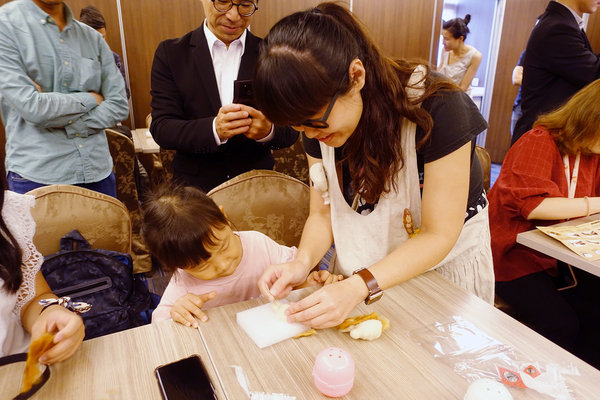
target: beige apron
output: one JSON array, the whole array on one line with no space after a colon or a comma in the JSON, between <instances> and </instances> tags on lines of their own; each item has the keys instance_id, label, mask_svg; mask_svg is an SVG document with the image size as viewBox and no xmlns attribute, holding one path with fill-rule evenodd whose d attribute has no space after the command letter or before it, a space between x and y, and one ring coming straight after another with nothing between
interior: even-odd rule
<instances>
[{"instance_id":1,"label":"beige apron","mask_svg":"<svg viewBox=\"0 0 600 400\"><path fill-rule=\"evenodd\" d=\"M421 200L415 143L416 125L404 118L401 135L404 164L395 178L397 190L382 195L374 209L369 215L361 215L348 205L342 193L337 175L335 161L335 149L320 142L323 164L328 184L332 227L336 252L333 272L349 276L356 268L370 266L385 257L409 238L403 223L404 208L408 208L412 215L414 226L418 227L421 223ZM487 211L487 206L465 224L456 245L441 263L434 267L442 274L458 285L493 305L494 279ZM413 86L420 81L425 72L425 68L419 67L409 80L409 86ZM419 95L413 88L409 95Z\"/></svg>"}]
</instances>

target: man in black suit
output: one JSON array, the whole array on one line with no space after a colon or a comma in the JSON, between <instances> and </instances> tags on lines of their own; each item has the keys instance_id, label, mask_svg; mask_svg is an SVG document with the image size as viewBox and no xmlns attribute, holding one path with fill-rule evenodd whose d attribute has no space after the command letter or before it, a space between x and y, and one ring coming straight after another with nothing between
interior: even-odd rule
<instances>
[{"instance_id":1,"label":"man in black suit","mask_svg":"<svg viewBox=\"0 0 600 400\"><path fill-rule=\"evenodd\" d=\"M234 80L248 80L252 78L259 53L260 39L247 30L252 16L257 9L258 0L245 0L235 3L231 0L201 0L206 18L202 26L180 38L162 41L156 50L151 73L152 119L150 130L156 142L163 148L177 150L173 163L174 178L186 184L198 187L207 192L219 184L244 172L254 169L272 169L275 163L269 149L291 146L297 140L298 134L289 127L274 127L259 110L243 104L233 104L233 94Z\"/></svg>"},{"instance_id":2,"label":"man in black suit","mask_svg":"<svg viewBox=\"0 0 600 400\"><path fill-rule=\"evenodd\" d=\"M583 28L583 13L594 13L600 5L600 0L562 0L550 2L532 31L527 45L523 68L523 79L521 89L523 114L516 124L512 140L513 144L526 132L531 129L534 122L540 114L550 111L566 102L572 95L589 83L600 78L600 57L594 53Z\"/></svg>"}]
</instances>

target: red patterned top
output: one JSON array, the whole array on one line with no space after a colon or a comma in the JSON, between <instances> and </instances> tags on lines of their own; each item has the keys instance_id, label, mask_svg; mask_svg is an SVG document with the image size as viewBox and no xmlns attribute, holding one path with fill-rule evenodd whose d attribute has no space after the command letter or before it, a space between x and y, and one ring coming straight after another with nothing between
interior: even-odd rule
<instances>
[{"instance_id":1,"label":"red patterned top","mask_svg":"<svg viewBox=\"0 0 600 400\"><path fill-rule=\"evenodd\" d=\"M537 127L522 136L511 148L505 158L498 178L488 196L491 238L491 243L496 281L509 281L533 273L556 267L555 259L516 243L516 237L518 233L533 229L538 225L550 225L561 221L555 220L547 221L533 220L529 221L525 218L547 197L568 197L568 189L562 156L548 131L542 127ZM600 196L600 155L581 155L578 180L575 197ZM573 171L574 157L570 157L570 171Z\"/></svg>"}]
</instances>

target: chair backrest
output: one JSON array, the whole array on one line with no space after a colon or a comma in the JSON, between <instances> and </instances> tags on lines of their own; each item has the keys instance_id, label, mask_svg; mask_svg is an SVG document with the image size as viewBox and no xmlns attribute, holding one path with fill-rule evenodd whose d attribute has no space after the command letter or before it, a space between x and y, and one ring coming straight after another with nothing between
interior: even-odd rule
<instances>
[{"instance_id":1,"label":"chair backrest","mask_svg":"<svg viewBox=\"0 0 600 400\"><path fill-rule=\"evenodd\" d=\"M173 178L173 169L172 165L173 161L176 151L174 150L169 150L161 148L159 154L160 159L162 167L163 175L165 182L172 182Z\"/></svg>"},{"instance_id":2,"label":"chair backrest","mask_svg":"<svg viewBox=\"0 0 600 400\"><path fill-rule=\"evenodd\" d=\"M254 170L242 174L212 189L208 194L217 204L223 207L228 218L237 230L254 230L259 231L267 235L277 242L287 246L295 246L299 244L304 225L309 213L309 187L299 180L275 171L265 170Z\"/></svg>"},{"instance_id":3,"label":"chair backrest","mask_svg":"<svg viewBox=\"0 0 600 400\"><path fill-rule=\"evenodd\" d=\"M298 139L292 146L271 151L275 161L274 170L285 174L295 178L307 184L309 183L309 174L308 163L302 141L302 135L299 135Z\"/></svg>"},{"instance_id":4,"label":"chair backrest","mask_svg":"<svg viewBox=\"0 0 600 400\"><path fill-rule=\"evenodd\" d=\"M111 196L84 188L68 185L50 185L31 190L27 194L36 197L35 205L31 211L36 224L36 231L33 239L37 249L43 256L58 252L60 239L71 230L76 229L87 239L92 248L96 248L116 251L124 253L131 253L132 231L131 222L128 211L124 204Z\"/></svg>"},{"instance_id":5,"label":"chair backrest","mask_svg":"<svg viewBox=\"0 0 600 400\"><path fill-rule=\"evenodd\" d=\"M112 129L105 129L111 156L113 160L113 171L115 176L117 189L117 198L125 204L130 211L139 209L139 202L137 188L135 180L135 170L136 166L135 149L132 139L121 133Z\"/></svg>"},{"instance_id":6,"label":"chair backrest","mask_svg":"<svg viewBox=\"0 0 600 400\"><path fill-rule=\"evenodd\" d=\"M132 236L132 254L134 265L134 272L137 273L150 271L152 267L151 257L146 245L143 241L140 231L142 223L142 215L135 176L135 171L137 162L133 140L118 131L110 129L105 129L106 133L110 152L113 159L113 169L116 181L117 193L117 198L124 203L129 212L133 231Z\"/></svg>"},{"instance_id":7,"label":"chair backrest","mask_svg":"<svg viewBox=\"0 0 600 400\"><path fill-rule=\"evenodd\" d=\"M486 193L490 191L491 169L491 157L486 149L476 144L475 150L481 164L483 172L483 185Z\"/></svg>"}]
</instances>

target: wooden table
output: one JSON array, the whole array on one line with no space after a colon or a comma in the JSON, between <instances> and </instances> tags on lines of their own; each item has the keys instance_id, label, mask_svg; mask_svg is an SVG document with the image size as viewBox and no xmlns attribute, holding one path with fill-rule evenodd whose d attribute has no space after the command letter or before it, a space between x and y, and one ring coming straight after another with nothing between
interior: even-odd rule
<instances>
[{"instance_id":1,"label":"wooden table","mask_svg":"<svg viewBox=\"0 0 600 400\"><path fill-rule=\"evenodd\" d=\"M316 335L299 339L290 339L260 350L237 324L235 318L236 313L263 303L263 298L208 310L209 322L201 324L201 332L167 321L85 341L77 354L66 362L53 366L51 380L32 398L37 399L133 399L161 399L153 370L158 366L198 353L206 365L219 398L225 400L246 400L247 396L237 381L231 364L244 368L252 391L282 393L296 396L297 400L310 399L326 399L314 386L311 373L315 357L322 349L331 346L343 347L350 352L356 364L356 376L353 390L342 399L413 399L417 400L442 399L462 399L470 383L454 372L451 364L433 356L432 350L419 344L424 331L431 330L435 323L448 321L454 316L460 316L490 336L513 347L529 360L544 364L555 363L563 366L576 365L581 376L566 376L566 381L576 399L594 399L600 392L600 372L488 304L456 287L435 272L430 272L386 291L381 301L369 306L360 305L353 315L375 311L391 320L391 328L373 342L357 341L334 329L322 330ZM5 388L19 386L23 363L0 368L0 393L5 396ZM543 399L536 391L510 388L515 399Z\"/></svg>"},{"instance_id":2,"label":"wooden table","mask_svg":"<svg viewBox=\"0 0 600 400\"><path fill-rule=\"evenodd\" d=\"M136 153L157 153L160 151L160 147L154 140L150 134L147 128L141 129L136 129L132 131L132 135L135 148Z\"/></svg>"},{"instance_id":3,"label":"wooden table","mask_svg":"<svg viewBox=\"0 0 600 400\"><path fill-rule=\"evenodd\" d=\"M51 366L51 378L31 399L65 400L72 399L76 400L99 399L130 400L162 399L153 370L158 366L184 358L194 354L199 354L206 366L212 381L217 383L218 379L208 359L207 354L198 331L173 322L169 320L85 341L76 355L64 362ZM8 366L0 367L0 399L11 399L16 393L6 393L12 388L18 392L25 363L19 363ZM215 386L219 398L225 398L220 387Z\"/></svg>"},{"instance_id":4,"label":"wooden table","mask_svg":"<svg viewBox=\"0 0 600 400\"><path fill-rule=\"evenodd\" d=\"M356 371L354 387L343 399L462 399L470 383L452 371L453 367L439 358L435 358L432 351L417 343L422 339L417 332L432 328L436 322L447 322L453 316L460 316L473 324L488 335L516 349L529 361L536 361L542 364L555 363L563 366L576 365L582 375L565 379L578 400L597 398L600 391L600 372L495 308L460 289L435 272L430 272L386 291L382 299L370 306L360 305L352 315L366 314L374 311L390 319L391 327L380 338L371 342L355 340L335 329L320 330L317 335L296 339L290 339L260 350L237 324L235 318L236 313L263 303L263 298L209 310L209 322L201 325L202 336L218 374L226 399L247 399L237 380L231 365L241 366L248 376L249 386L251 391L292 394L298 399L326 399L315 388L311 374L316 355L325 348L331 346L342 347L350 352L355 361ZM510 389L515 399L539 399L544 397L532 390Z\"/></svg>"},{"instance_id":5,"label":"wooden table","mask_svg":"<svg viewBox=\"0 0 600 400\"><path fill-rule=\"evenodd\" d=\"M517 235L517 242L528 247L595 275L600 277L600 260L592 262L577 254L565 246L559 241L545 234L538 229L534 229ZM565 226L578 225L600 219L600 213L586 217L574 219L565 222L552 225L556 227Z\"/></svg>"}]
</instances>

